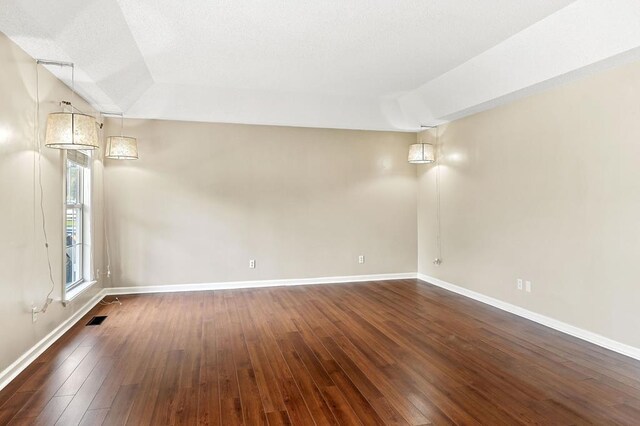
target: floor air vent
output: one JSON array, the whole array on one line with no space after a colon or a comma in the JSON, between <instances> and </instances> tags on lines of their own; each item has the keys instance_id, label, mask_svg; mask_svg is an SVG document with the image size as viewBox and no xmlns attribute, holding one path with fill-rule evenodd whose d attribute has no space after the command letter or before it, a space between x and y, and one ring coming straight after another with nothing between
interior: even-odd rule
<instances>
[{"instance_id":1,"label":"floor air vent","mask_svg":"<svg viewBox=\"0 0 640 426\"><path fill-rule=\"evenodd\" d=\"M92 326L101 325L103 321L108 317L106 316L95 316L85 325L88 326Z\"/></svg>"}]
</instances>

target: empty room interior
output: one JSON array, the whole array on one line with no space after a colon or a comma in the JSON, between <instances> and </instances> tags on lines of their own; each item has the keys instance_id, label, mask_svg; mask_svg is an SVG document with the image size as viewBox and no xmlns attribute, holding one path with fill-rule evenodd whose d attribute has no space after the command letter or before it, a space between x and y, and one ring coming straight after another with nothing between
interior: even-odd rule
<instances>
[{"instance_id":1,"label":"empty room interior","mask_svg":"<svg viewBox=\"0 0 640 426\"><path fill-rule=\"evenodd\" d=\"M0 0L0 425L640 425L640 2L636 0L324 0L186 0Z\"/></svg>"}]
</instances>

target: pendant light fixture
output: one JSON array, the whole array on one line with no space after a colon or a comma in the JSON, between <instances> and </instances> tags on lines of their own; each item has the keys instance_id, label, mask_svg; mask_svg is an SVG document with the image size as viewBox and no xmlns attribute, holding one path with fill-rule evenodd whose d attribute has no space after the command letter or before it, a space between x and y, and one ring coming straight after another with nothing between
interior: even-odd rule
<instances>
[{"instance_id":1,"label":"pendant light fixture","mask_svg":"<svg viewBox=\"0 0 640 426\"><path fill-rule=\"evenodd\" d=\"M120 136L108 136L106 144L105 157L110 159L125 160L134 160L138 159L137 139L135 137L123 136L124 118L122 113L102 113L105 115L119 115L121 119L121 127Z\"/></svg>"},{"instance_id":2,"label":"pendant light fixture","mask_svg":"<svg viewBox=\"0 0 640 426\"><path fill-rule=\"evenodd\" d=\"M412 144L409 149L408 162L414 164L418 164L431 163L435 161L434 148L432 144L424 143L419 143L417 144Z\"/></svg>"},{"instance_id":3,"label":"pendant light fixture","mask_svg":"<svg viewBox=\"0 0 640 426\"><path fill-rule=\"evenodd\" d=\"M435 154L434 145L428 143L424 143L419 143L410 145L408 157L408 162L414 164L420 164L431 163L435 161Z\"/></svg>"},{"instance_id":4,"label":"pendant light fixture","mask_svg":"<svg viewBox=\"0 0 640 426\"><path fill-rule=\"evenodd\" d=\"M49 148L72 150L92 150L98 148L98 137L96 123L94 117L85 114L70 112L50 113L47 120L45 139L45 145Z\"/></svg>"},{"instance_id":5,"label":"pendant light fixture","mask_svg":"<svg viewBox=\"0 0 640 426\"><path fill-rule=\"evenodd\" d=\"M62 102L62 104L69 106L71 111L52 113L48 115L45 136L45 146L49 148L71 150L91 150L99 148L98 139L98 130L95 118L89 115L74 111L73 101L75 93L74 87L75 83L74 67L74 63L43 60L37 60L37 64L48 65L56 65L71 68L72 77L71 96L71 102Z\"/></svg>"}]
</instances>

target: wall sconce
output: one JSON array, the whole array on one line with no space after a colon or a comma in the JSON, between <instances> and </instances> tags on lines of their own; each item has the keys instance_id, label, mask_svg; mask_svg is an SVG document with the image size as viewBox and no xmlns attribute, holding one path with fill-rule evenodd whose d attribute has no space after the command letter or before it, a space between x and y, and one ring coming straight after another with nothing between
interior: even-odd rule
<instances>
[{"instance_id":1,"label":"wall sconce","mask_svg":"<svg viewBox=\"0 0 640 426\"><path fill-rule=\"evenodd\" d=\"M54 65L71 68L72 77L71 96L71 102L67 102L63 101L62 103L70 106L71 112L61 112L48 114L45 138L45 146L49 148L71 150L75 149L84 150L92 150L99 147L98 138L98 131L95 118L89 115L78 112L74 112L73 100L75 92L74 87L75 83L74 64L69 62L64 62L44 60L37 60L36 63L44 65Z\"/></svg>"},{"instance_id":2,"label":"wall sconce","mask_svg":"<svg viewBox=\"0 0 640 426\"><path fill-rule=\"evenodd\" d=\"M120 160L134 160L138 159L137 139L133 137L123 136L123 113L103 113L103 115L119 115L121 118L121 129L120 136L109 136L106 143L105 156L106 158Z\"/></svg>"}]
</instances>

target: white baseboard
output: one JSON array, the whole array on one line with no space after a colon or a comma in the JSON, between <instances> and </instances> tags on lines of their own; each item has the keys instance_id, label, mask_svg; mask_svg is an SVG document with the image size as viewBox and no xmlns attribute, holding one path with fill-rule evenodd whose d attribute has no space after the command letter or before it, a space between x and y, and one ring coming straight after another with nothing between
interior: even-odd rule
<instances>
[{"instance_id":1,"label":"white baseboard","mask_svg":"<svg viewBox=\"0 0 640 426\"><path fill-rule=\"evenodd\" d=\"M77 311L32 347L13 363L0 373L0 391L76 323L83 316L107 295L138 294L172 292L185 292L230 289L320 284L347 283L402 279L418 279L530 320L640 361L640 349L582 329L563 322L528 310L517 306L420 273L397 273L393 274L364 275L295 279L248 281L171 285L140 286L134 287L115 287L103 289L87 302Z\"/></svg>"},{"instance_id":2,"label":"white baseboard","mask_svg":"<svg viewBox=\"0 0 640 426\"><path fill-rule=\"evenodd\" d=\"M7 385L19 374L74 325L79 320L88 312L106 295L106 291L103 289L88 301L77 311L58 326L28 350L19 358L0 373L0 391Z\"/></svg>"},{"instance_id":3,"label":"white baseboard","mask_svg":"<svg viewBox=\"0 0 640 426\"><path fill-rule=\"evenodd\" d=\"M116 295L173 292L185 292L228 289L251 288L278 286L342 283L402 279L416 279L417 273L400 273L327 277L316 278L227 282L192 284L165 285L127 287L115 287L103 289L87 302L77 311L32 347L19 358L0 373L0 391L30 364L66 332L83 316L107 295Z\"/></svg>"},{"instance_id":4,"label":"white baseboard","mask_svg":"<svg viewBox=\"0 0 640 426\"><path fill-rule=\"evenodd\" d=\"M552 318L533 312L523 308L485 295L444 281L437 278L418 273L416 278L439 287L497 308L511 313L551 328L629 357L640 360L640 349L611 339Z\"/></svg>"},{"instance_id":5,"label":"white baseboard","mask_svg":"<svg viewBox=\"0 0 640 426\"><path fill-rule=\"evenodd\" d=\"M349 283L371 281L403 279L415 279L418 275L413 271L412 273L398 273L367 275L337 276L329 277L294 279L266 280L246 281L239 281L208 283L142 286L112 287L106 289L108 295L138 294L153 293L202 291L232 289L251 288L321 284Z\"/></svg>"}]
</instances>

